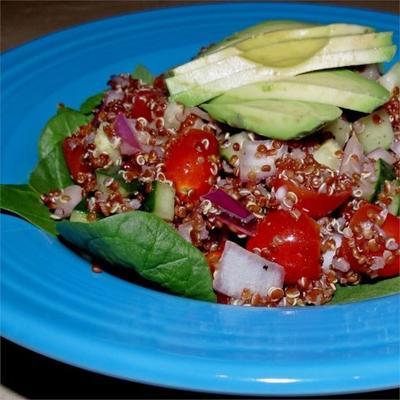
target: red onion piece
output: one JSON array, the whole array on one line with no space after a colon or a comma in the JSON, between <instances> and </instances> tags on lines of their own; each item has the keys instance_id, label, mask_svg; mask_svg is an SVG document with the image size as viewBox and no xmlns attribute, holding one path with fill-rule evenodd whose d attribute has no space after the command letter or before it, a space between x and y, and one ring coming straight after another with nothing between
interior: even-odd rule
<instances>
[{"instance_id":1,"label":"red onion piece","mask_svg":"<svg viewBox=\"0 0 400 400\"><path fill-rule=\"evenodd\" d=\"M247 250L233 242L227 241L217 269L214 275L213 287L217 291L231 297L239 299L244 289L248 289L253 293L258 293L262 296L267 296L269 288L282 288L283 286L285 272L282 266L273 262L267 260Z\"/></svg>"},{"instance_id":2,"label":"red onion piece","mask_svg":"<svg viewBox=\"0 0 400 400\"><path fill-rule=\"evenodd\" d=\"M382 148L379 148L374 150L367 155L368 158L375 160L381 159L391 165L395 163L396 160L395 157L386 150Z\"/></svg>"},{"instance_id":3,"label":"red onion piece","mask_svg":"<svg viewBox=\"0 0 400 400\"><path fill-rule=\"evenodd\" d=\"M65 218L70 216L74 208L81 202L82 198L82 191L83 191L81 187L77 185L72 185L63 189L61 194L56 203L57 207L54 214L61 218Z\"/></svg>"},{"instance_id":4,"label":"red onion piece","mask_svg":"<svg viewBox=\"0 0 400 400\"><path fill-rule=\"evenodd\" d=\"M122 140L121 147L121 153L126 155L130 155L141 150L142 148L139 142L137 137L137 133L135 127L135 120L129 120L122 114L118 114L114 122L114 127L117 134Z\"/></svg>"},{"instance_id":5,"label":"red onion piece","mask_svg":"<svg viewBox=\"0 0 400 400\"><path fill-rule=\"evenodd\" d=\"M228 215L236 218L245 223L255 218L253 214L243 205L220 188L212 190L205 195L200 198L211 201L212 204L216 206L223 211Z\"/></svg>"}]
</instances>

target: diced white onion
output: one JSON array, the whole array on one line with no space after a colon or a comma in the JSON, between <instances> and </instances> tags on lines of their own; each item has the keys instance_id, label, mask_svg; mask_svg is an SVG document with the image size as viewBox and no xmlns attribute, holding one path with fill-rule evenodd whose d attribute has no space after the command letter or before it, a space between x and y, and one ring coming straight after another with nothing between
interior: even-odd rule
<instances>
[{"instance_id":1,"label":"diced white onion","mask_svg":"<svg viewBox=\"0 0 400 400\"><path fill-rule=\"evenodd\" d=\"M332 264L336 251L336 249L340 247L342 242L342 235L335 233L332 238L334 239L335 243L335 247L336 248L327 250L322 256L323 258L323 262L322 266L324 270L329 269L329 268Z\"/></svg>"},{"instance_id":2,"label":"diced white onion","mask_svg":"<svg viewBox=\"0 0 400 400\"><path fill-rule=\"evenodd\" d=\"M164 115L164 124L165 128L170 129L179 129L180 126L183 119L182 117L184 108L184 106L173 102L169 102L165 110Z\"/></svg>"},{"instance_id":3,"label":"diced white onion","mask_svg":"<svg viewBox=\"0 0 400 400\"><path fill-rule=\"evenodd\" d=\"M382 148L379 148L374 150L367 155L368 158L375 160L381 159L385 161L389 164L391 165L395 163L396 160L395 157L386 150Z\"/></svg>"},{"instance_id":4,"label":"diced white onion","mask_svg":"<svg viewBox=\"0 0 400 400\"><path fill-rule=\"evenodd\" d=\"M268 291L271 287L282 288L283 286L285 272L282 266L273 262L267 260L247 250L233 242L227 241L219 264L214 276L213 286L215 290L228 296L238 299L240 298L244 289L248 289L253 293L257 293L265 297Z\"/></svg>"},{"instance_id":5,"label":"diced white onion","mask_svg":"<svg viewBox=\"0 0 400 400\"><path fill-rule=\"evenodd\" d=\"M354 133L347 143L345 147L342 161L340 167L340 173L352 177L353 174L356 173L360 174L362 172L363 164L365 157L363 152L363 148L356 135Z\"/></svg>"},{"instance_id":6,"label":"diced white onion","mask_svg":"<svg viewBox=\"0 0 400 400\"><path fill-rule=\"evenodd\" d=\"M82 193L83 191L81 187L77 185L72 185L63 189L60 196L56 202L57 207L55 211L56 215L61 218L65 218L70 216L74 208L81 202L82 198Z\"/></svg>"},{"instance_id":7,"label":"diced white onion","mask_svg":"<svg viewBox=\"0 0 400 400\"><path fill-rule=\"evenodd\" d=\"M276 149L276 153L273 155L260 155L260 157L256 157L258 146L263 145L269 150L271 150L273 141L271 140L265 140L263 141L246 141L244 142L240 151L239 159L240 179L245 182L250 181L249 177L253 175L257 181L259 181L275 174L276 169L275 162L278 158L282 157L287 150L287 145L283 144L279 149ZM261 170L263 166L268 166L270 170L266 171Z\"/></svg>"}]
</instances>

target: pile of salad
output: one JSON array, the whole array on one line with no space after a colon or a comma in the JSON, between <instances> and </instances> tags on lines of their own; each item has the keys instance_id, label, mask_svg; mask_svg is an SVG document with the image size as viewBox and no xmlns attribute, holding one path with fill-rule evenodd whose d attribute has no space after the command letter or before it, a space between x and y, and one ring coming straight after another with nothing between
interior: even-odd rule
<instances>
[{"instance_id":1,"label":"pile of salad","mask_svg":"<svg viewBox=\"0 0 400 400\"><path fill-rule=\"evenodd\" d=\"M346 24L316 25L294 21L266 21L238 33L202 50L196 58L155 78L141 65L133 73L112 76L105 91L89 98L77 111L60 104L56 114L44 128L39 145L39 162L26 185L2 185L1 208L22 216L51 234L59 235L88 255L100 266L107 264L132 268L144 278L157 283L169 291L183 296L229 304L273 307L318 305L388 294L399 290L400 258L400 62L382 76L380 63L391 60L396 50L389 32L377 33L368 27Z\"/></svg>"}]
</instances>

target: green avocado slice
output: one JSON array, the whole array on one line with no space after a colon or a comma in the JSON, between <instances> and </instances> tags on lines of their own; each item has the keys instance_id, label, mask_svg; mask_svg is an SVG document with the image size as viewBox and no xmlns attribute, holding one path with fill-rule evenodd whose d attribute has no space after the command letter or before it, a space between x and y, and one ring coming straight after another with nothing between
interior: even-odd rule
<instances>
[{"instance_id":1,"label":"green avocado slice","mask_svg":"<svg viewBox=\"0 0 400 400\"><path fill-rule=\"evenodd\" d=\"M282 140L298 139L311 133L322 126L326 123L339 118L342 113L340 109L334 106L317 103L286 100L257 100L237 103L223 104L203 104L201 107L207 111L214 119L226 123L231 126L251 131L270 138Z\"/></svg>"},{"instance_id":2,"label":"green avocado slice","mask_svg":"<svg viewBox=\"0 0 400 400\"><path fill-rule=\"evenodd\" d=\"M349 70L331 70L329 71L321 71L309 73L290 78L272 82L258 82L233 89L212 100L212 103L231 103L237 101L241 101L265 99L282 99L317 102L325 104L330 104L343 108L361 112L369 113L389 100L390 94L384 87L377 82L366 78L356 73Z\"/></svg>"}]
</instances>

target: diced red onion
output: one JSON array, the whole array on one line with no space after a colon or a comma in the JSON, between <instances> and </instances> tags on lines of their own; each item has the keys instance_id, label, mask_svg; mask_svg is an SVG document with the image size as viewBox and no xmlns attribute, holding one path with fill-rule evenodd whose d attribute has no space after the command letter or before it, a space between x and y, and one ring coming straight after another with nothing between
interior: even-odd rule
<instances>
[{"instance_id":1,"label":"diced red onion","mask_svg":"<svg viewBox=\"0 0 400 400\"><path fill-rule=\"evenodd\" d=\"M135 126L135 120L129 120L122 114L118 114L114 122L114 127L117 134L122 139L121 148L121 153L126 155L130 155L141 150L142 148L137 136L137 132Z\"/></svg>"},{"instance_id":2,"label":"diced red onion","mask_svg":"<svg viewBox=\"0 0 400 400\"><path fill-rule=\"evenodd\" d=\"M112 90L107 92L106 93L104 99L104 104L107 105L114 101L123 100L124 98L124 94L122 91Z\"/></svg>"},{"instance_id":3,"label":"diced red onion","mask_svg":"<svg viewBox=\"0 0 400 400\"><path fill-rule=\"evenodd\" d=\"M361 174L365 157L363 152L363 148L356 135L353 134L347 143L344 149L343 159L340 166L340 174L344 174L350 177L355 173Z\"/></svg>"},{"instance_id":4,"label":"diced red onion","mask_svg":"<svg viewBox=\"0 0 400 400\"><path fill-rule=\"evenodd\" d=\"M391 165L395 163L396 160L395 157L386 150L382 148L379 148L374 150L367 155L368 158L375 160L381 159Z\"/></svg>"},{"instance_id":5,"label":"diced red onion","mask_svg":"<svg viewBox=\"0 0 400 400\"><path fill-rule=\"evenodd\" d=\"M213 204L223 211L228 215L236 218L246 223L255 218L253 214L243 205L237 200L232 197L220 188L212 190L205 195L200 198L208 200Z\"/></svg>"},{"instance_id":6,"label":"diced red onion","mask_svg":"<svg viewBox=\"0 0 400 400\"><path fill-rule=\"evenodd\" d=\"M216 291L239 300L244 289L248 289L253 293L257 293L262 296L266 296L270 288L282 288L283 286L285 272L282 266L276 263L267 260L247 250L233 242L227 241L217 269L214 275L213 287Z\"/></svg>"},{"instance_id":7,"label":"diced red onion","mask_svg":"<svg viewBox=\"0 0 400 400\"><path fill-rule=\"evenodd\" d=\"M244 183L250 180L250 176L254 175L255 179L259 181L275 174L276 169L275 162L278 158L282 157L287 150L287 145L283 145L278 149L276 149L276 153L272 155L268 155L257 157L256 156L258 148L261 145L265 146L267 150L272 150L272 140L266 140L262 141L246 141L244 142L240 151L239 160L240 178ZM261 170L263 166L268 166L270 169L266 171Z\"/></svg>"},{"instance_id":8,"label":"diced red onion","mask_svg":"<svg viewBox=\"0 0 400 400\"><path fill-rule=\"evenodd\" d=\"M201 197L204 200L208 200L222 212L216 216L217 218L235 231L248 235L253 236L256 234L257 222L254 215L243 205L220 188L212 190Z\"/></svg>"},{"instance_id":9,"label":"diced red onion","mask_svg":"<svg viewBox=\"0 0 400 400\"><path fill-rule=\"evenodd\" d=\"M72 185L63 189L59 198L57 199L56 204L57 207L54 214L61 218L65 218L70 216L74 208L81 202L82 198L82 193L83 191L81 187L77 185Z\"/></svg>"}]
</instances>

